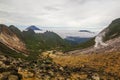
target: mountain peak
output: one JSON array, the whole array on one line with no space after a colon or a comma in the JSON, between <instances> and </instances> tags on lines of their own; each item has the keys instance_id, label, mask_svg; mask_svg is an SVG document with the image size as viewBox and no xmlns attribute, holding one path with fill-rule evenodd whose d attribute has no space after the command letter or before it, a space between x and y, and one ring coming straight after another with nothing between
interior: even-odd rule
<instances>
[{"instance_id":1,"label":"mountain peak","mask_svg":"<svg viewBox=\"0 0 120 80\"><path fill-rule=\"evenodd\" d=\"M37 27L33 25L32 25L28 27L24 30L36 30L43 31Z\"/></svg>"},{"instance_id":2,"label":"mountain peak","mask_svg":"<svg viewBox=\"0 0 120 80\"><path fill-rule=\"evenodd\" d=\"M79 32L84 32L91 33L95 33L88 30L79 30Z\"/></svg>"}]
</instances>

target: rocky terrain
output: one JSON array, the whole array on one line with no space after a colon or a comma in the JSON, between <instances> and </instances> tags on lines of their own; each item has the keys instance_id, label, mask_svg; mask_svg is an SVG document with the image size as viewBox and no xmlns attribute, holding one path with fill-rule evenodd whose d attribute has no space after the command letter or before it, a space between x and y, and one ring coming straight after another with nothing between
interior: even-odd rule
<instances>
[{"instance_id":1,"label":"rocky terrain","mask_svg":"<svg viewBox=\"0 0 120 80\"><path fill-rule=\"evenodd\" d=\"M120 78L120 73L119 68L120 70L120 66L119 62L120 58L119 59L120 53L118 52L110 52L112 53L108 53L104 54L105 53L97 54L82 54L76 55L78 56L71 54L73 55L59 54L49 53L43 56L44 55L40 55L39 54L38 59L30 61L23 59L19 58L15 58L8 56L2 54L4 53L0 53L0 80L67 80L65 79L70 80L119 80Z\"/></svg>"},{"instance_id":2,"label":"rocky terrain","mask_svg":"<svg viewBox=\"0 0 120 80\"><path fill-rule=\"evenodd\" d=\"M106 44L109 44L106 46L101 46L97 48L94 48L94 46L92 46L88 48L77 50L68 52L67 54L77 54L75 55L80 54L88 54L97 53L95 54L99 53L103 53L116 52L118 51L119 53L120 49L120 37L119 37L112 39L106 42Z\"/></svg>"},{"instance_id":3,"label":"rocky terrain","mask_svg":"<svg viewBox=\"0 0 120 80\"><path fill-rule=\"evenodd\" d=\"M78 80L84 78L88 79L86 78L92 79L92 76L96 74L97 76L98 74L96 73L92 74L85 70L85 71L81 69L81 67L77 68L79 67L71 68L73 67L64 66L57 64L53 61L52 62L52 58L48 57L47 56L43 58L44 57L40 57L40 59L32 61L26 61L22 59L19 58L17 59L11 57L0 55L0 80L67 80L65 79L71 80L76 79ZM81 74L81 75L77 77L73 75L78 73ZM92 75L89 75L90 74Z\"/></svg>"},{"instance_id":4,"label":"rocky terrain","mask_svg":"<svg viewBox=\"0 0 120 80\"><path fill-rule=\"evenodd\" d=\"M16 51L17 52L22 52L26 53L27 49L26 48L25 43L24 43L18 38L16 34L11 31L7 26L1 24L0 27L0 43L5 45L11 49Z\"/></svg>"}]
</instances>

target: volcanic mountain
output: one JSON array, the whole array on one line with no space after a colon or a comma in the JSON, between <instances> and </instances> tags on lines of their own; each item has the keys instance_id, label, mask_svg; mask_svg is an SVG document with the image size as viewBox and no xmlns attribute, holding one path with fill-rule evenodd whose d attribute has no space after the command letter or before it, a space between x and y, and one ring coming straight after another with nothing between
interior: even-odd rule
<instances>
[{"instance_id":1,"label":"volcanic mountain","mask_svg":"<svg viewBox=\"0 0 120 80\"><path fill-rule=\"evenodd\" d=\"M43 31L37 27L33 25L28 27L24 30L36 30Z\"/></svg>"}]
</instances>

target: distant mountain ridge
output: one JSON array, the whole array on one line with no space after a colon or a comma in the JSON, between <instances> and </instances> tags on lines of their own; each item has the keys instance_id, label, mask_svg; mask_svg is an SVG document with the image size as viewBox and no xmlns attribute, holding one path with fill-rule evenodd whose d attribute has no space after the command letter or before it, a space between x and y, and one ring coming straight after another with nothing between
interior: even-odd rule
<instances>
[{"instance_id":1,"label":"distant mountain ridge","mask_svg":"<svg viewBox=\"0 0 120 80\"><path fill-rule=\"evenodd\" d=\"M3 24L0 24L0 44L1 42L0 48L1 50L0 51L3 51L3 49L5 53L11 53L12 51L10 50L12 50L18 53L21 52L26 53L26 51L32 53L40 53L41 51L54 49L63 50L67 47L68 43L60 37L60 36L53 32L47 31L43 33L35 33L34 30L39 30L41 30L36 28L34 29L33 26L31 30L31 25L27 31L25 31L21 32L18 28L13 25L10 25L9 27ZM9 51L7 52L7 51L9 47Z\"/></svg>"},{"instance_id":2,"label":"distant mountain ridge","mask_svg":"<svg viewBox=\"0 0 120 80\"><path fill-rule=\"evenodd\" d=\"M95 33L88 30L79 30L79 32L84 32L91 33Z\"/></svg>"},{"instance_id":3,"label":"distant mountain ridge","mask_svg":"<svg viewBox=\"0 0 120 80\"><path fill-rule=\"evenodd\" d=\"M42 31L42 29L40 29L37 27L33 25L32 25L28 27L24 30L31 30L29 29L33 30L37 30Z\"/></svg>"},{"instance_id":4,"label":"distant mountain ridge","mask_svg":"<svg viewBox=\"0 0 120 80\"><path fill-rule=\"evenodd\" d=\"M91 40L91 37L87 38L79 37L73 37L69 36L64 39L66 40L72 44L75 45L88 41L90 38Z\"/></svg>"},{"instance_id":5,"label":"distant mountain ridge","mask_svg":"<svg viewBox=\"0 0 120 80\"><path fill-rule=\"evenodd\" d=\"M9 48L10 49L14 50L18 52L23 52L27 50L27 49L34 53L36 52L38 53L42 51L49 50L61 50L66 51L70 47L71 49L71 46L68 41L66 41L60 37L60 36L53 32L47 31L43 33L35 33L34 30L37 30L33 28L32 30L30 27L32 26L28 27L31 29L29 29L26 31L21 32L18 28L13 25L9 26L9 27L5 25L1 24L0 25L0 41L1 45L0 46L1 48L0 49L5 49L1 47L2 45L3 45ZM104 41L112 40L110 39L116 38L120 36L120 18L115 20L107 27L110 30L105 34ZM94 39L94 37L86 41L83 38L83 42L84 40L85 42L80 43L79 45L73 46L73 49L80 49L87 48L94 45L95 44ZM69 40L74 41L75 39L77 40L81 40L78 38L74 37L70 36L69 38L68 36Z\"/></svg>"},{"instance_id":6,"label":"distant mountain ridge","mask_svg":"<svg viewBox=\"0 0 120 80\"><path fill-rule=\"evenodd\" d=\"M120 37L120 18L113 20L110 25L101 31L98 35L103 32L105 31L105 36L103 38L104 43L105 42L113 39L116 38ZM94 45L95 45L95 37L93 37L93 38L85 42L78 44L80 45L74 46L73 50L76 49L83 49L88 48Z\"/></svg>"},{"instance_id":7,"label":"distant mountain ridge","mask_svg":"<svg viewBox=\"0 0 120 80\"><path fill-rule=\"evenodd\" d=\"M78 31L79 35L80 36L69 35L71 36L66 36L65 40L66 40L72 44L73 45L77 45L81 43L85 42L93 38L94 36L91 36L91 33L93 35L94 34L95 35L95 33L88 30L80 30ZM87 36L79 37L84 34L85 34L86 35L87 33Z\"/></svg>"}]
</instances>

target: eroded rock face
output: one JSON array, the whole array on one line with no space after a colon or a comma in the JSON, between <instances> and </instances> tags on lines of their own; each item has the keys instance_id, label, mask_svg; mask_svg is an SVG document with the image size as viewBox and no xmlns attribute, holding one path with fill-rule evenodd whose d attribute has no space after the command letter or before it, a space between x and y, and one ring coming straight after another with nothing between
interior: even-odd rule
<instances>
[{"instance_id":1,"label":"eroded rock face","mask_svg":"<svg viewBox=\"0 0 120 80\"><path fill-rule=\"evenodd\" d=\"M24 43L18 38L16 34L14 34L6 25L2 25L1 23L0 28L0 42L10 48L18 52L26 52L26 48Z\"/></svg>"}]
</instances>

